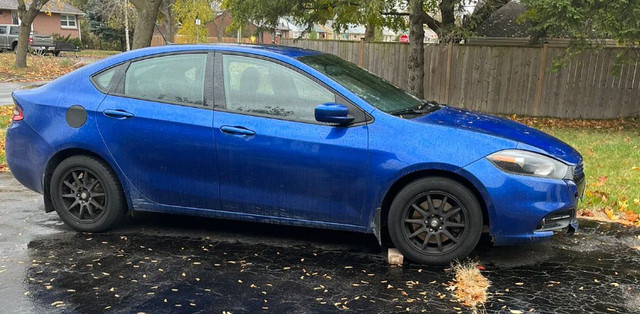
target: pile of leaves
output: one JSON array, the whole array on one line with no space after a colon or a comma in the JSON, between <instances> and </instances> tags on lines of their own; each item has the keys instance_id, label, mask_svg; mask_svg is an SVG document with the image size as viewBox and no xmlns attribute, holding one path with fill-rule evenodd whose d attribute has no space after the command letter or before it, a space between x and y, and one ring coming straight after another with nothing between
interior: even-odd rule
<instances>
[{"instance_id":1,"label":"pile of leaves","mask_svg":"<svg viewBox=\"0 0 640 314\"><path fill-rule=\"evenodd\" d=\"M50 56L44 56L28 55L27 60L28 68L18 68L14 66L16 56L12 53L0 53L0 81L5 82L25 82L51 80L68 73L74 70L76 61L71 58L61 58Z\"/></svg>"},{"instance_id":2,"label":"pile of leaves","mask_svg":"<svg viewBox=\"0 0 640 314\"><path fill-rule=\"evenodd\" d=\"M640 117L635 117L615 119L586 120L584 119L566 119L539 117L520 117L516 115L508 116L509 120L510 119L528 126L544 130L551 129L581 129L604 130L636 130L640 133Z\"/></svg>"},{"instance_id":3,"label":"pile of leaves","mask_svg":"<svg viewBox=\"0 0 640 314\"><path fill-rule=\"evenodd\" d=\"M469 262L463 263L455 262L452 266L450 271L456 276L453 281L449 283L450 290L453 290L453 294L460 303L467 307L471 308L473 312L477 312L478 309L483 307L487 301L488 297L487 291L490 285L490 281L484 276L482 274L480 270L482 267L476 262Z\"/></svg>"},{"instance_id":4,"label":"pile of leaves","mask_svg":"<svg viewBox=\"0 0 640 314\"><path fill-rule=\"evenodd\" d=\"M13 106L0 106L0 171L7 171L8 169L5 158L5 144L6 130L10 122L11 117L13 113Z\"/></svg>"}]
</instances>

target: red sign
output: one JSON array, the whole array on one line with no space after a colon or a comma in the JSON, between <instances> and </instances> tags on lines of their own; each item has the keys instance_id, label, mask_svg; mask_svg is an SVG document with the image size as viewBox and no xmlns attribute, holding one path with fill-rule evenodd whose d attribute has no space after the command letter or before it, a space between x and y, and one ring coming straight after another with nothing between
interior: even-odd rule
<instances>
[{"instance_id":1,"label":"red sign","mask_svg":"<svg viewBox=\"0 0 640 314\"><path fill-rule=\"evenodd\" d=\"M409 36L405 34L404 34L399 37L399 42L404 43L408 43L409 41Z\"/></svg>"}]
</instances>

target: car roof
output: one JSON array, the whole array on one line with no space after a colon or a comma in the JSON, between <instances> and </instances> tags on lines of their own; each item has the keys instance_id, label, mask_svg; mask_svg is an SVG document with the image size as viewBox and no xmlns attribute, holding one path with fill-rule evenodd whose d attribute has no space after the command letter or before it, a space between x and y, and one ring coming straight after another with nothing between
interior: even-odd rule
<instances>
[{"instance_id":1,"label":"car roof","mask_svg":"<svg viewBox=\"0 0 640 314\"><path fill-rule=\"evenodd\" d=\"M321 52L314 50L306 49L295 47L278 45L256 44L217 44L218 48L224 50L224 47L235 48L240 50L244 50L248 52L258 50L267 51L278 54L294 58L303 56L320 54Z\"/></svg>"},{"instance_id":2,"label":"car roof","mask_svg":"<svg viewBox=\"0 0 640 314\"><path fill-rule=\"evenodd\" d=\"M211 50L230 51L251 53L258 54L275 54L295 58L303 56L321 54L322 52L294 47L277 45L255 44L234 44L224 43L222 44L173 44L134 50L126 54L130 55L134 54L140 56L162 53L183 51L204 50Z\"/></svg>"},{"instance_id":3,"label":"car roof","mask_svg":"<svg viewBox=\"0 0 640 314\"><path fill-rule=\"evenodd\" d=\"M225 51L243 53L270 57L282 60L288 58L296 58L304 56L323 54L323 52L312 50L286 46L274 45L244 44L228 44L175 44L137 49L117 54L86 66L81 69L78 73L84 73L84 75L92 75L100 71L113 65L128 61L133 59L156 55L195 51Z\"/></svg>"}]
</instances>

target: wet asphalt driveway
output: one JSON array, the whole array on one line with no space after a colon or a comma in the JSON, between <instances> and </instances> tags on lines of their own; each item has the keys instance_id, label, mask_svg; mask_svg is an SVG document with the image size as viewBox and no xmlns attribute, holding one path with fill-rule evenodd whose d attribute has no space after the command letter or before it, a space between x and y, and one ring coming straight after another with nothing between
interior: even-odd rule
<instances>
[{"instance_id":1,"label":"wet asphalt driveway","mask_svg":"<svg viewBox=\"0 0 640 314\"><path fill-rule=\"evenodd\" d=\"M129 221L125 226L107 234L85 234L73 232L61 223L55 213L44 214L41 196L25 189L7 173L0 174L0 312L36 313L47 312L82 313L105 312L202 312L332 312L340 310L367 312L445 312L466 311L453 297L447 287L453 276L443 268L411 265L392 267L386 264L386 251L379 248L373 236L349 233L197 218L156 215ZM482 273L492 281L486 312L586 313L599 312L640 312L640 231L614 225L582 222L582 230L572 237L558 236L551 242L524 247L500 248L483 245L474 256L487 269Z\"/></svg>"}]
</instances>

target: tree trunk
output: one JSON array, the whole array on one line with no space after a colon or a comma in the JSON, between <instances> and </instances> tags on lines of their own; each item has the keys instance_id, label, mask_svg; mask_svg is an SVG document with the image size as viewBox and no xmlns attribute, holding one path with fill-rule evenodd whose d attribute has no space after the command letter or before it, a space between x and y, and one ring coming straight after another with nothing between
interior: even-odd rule
<instances>
[{"instance_id":1,"label":"tree trunk","mask_svg":"<svg viewBox=\"0 0 640 314\"><path fill-rule=\"evenodd\" d=\"M19 68L27 68L27 59L26 61L28 50L28 42L30 35L30 27L31 23L28 25L25 24L25 20L21 20L19 31L19 35L18 44L16 48L16 61L15 65Z\"/></svg>"},{"instance_id":2,"label":"tree trunk","mask_svg":"<svg viewBox=\"0 0 640 314\"><path fill-rule=\"evenodd\" d=\"M368 42L373 42L375 39L375 24L371 22L368 22L366 26L365 24L365 41Z\"/></svg>"},{"instance_id":3,"label":"tree trunk","mask_svg":"<svg viewBox=\"0 0 640 314\"><path fill-rule=\"evenodd\" d=\"M15 66L19 68L27 68L27 63L28 43L30 35L32 23L40 10L49 0L34 0L29 4L28 10L24 0L18 0L18 14L20 21L18 44L16 48L16 57Z\"/></svg>"},{"instance_id":4,"label":"tree trunk","mask_svg":"<svg viewBox=\"0 0 640 314\"><path fill-rule=\"evenodd\" d=\"M409 70L408 86L411 93L420 99L424 98L424 38L423 17L425 13L423 9L423 0L411 0L409 9L410 11L409 17L410 21L410 30L409 39L410 41Z\"/></svg>"},{"instance_id":5,"label":"tree trunk","mask_svg":"<svg viewBox=\"0 0 640 314\"><path fill-rule=\"evenodd\" d=\"M135 26L132 49L136 49L140 48L149 47L152 39L155 24L161 0L131 0L131 2L135 7L138 14L138 19Z\"/></svg>"}]
</instances>

